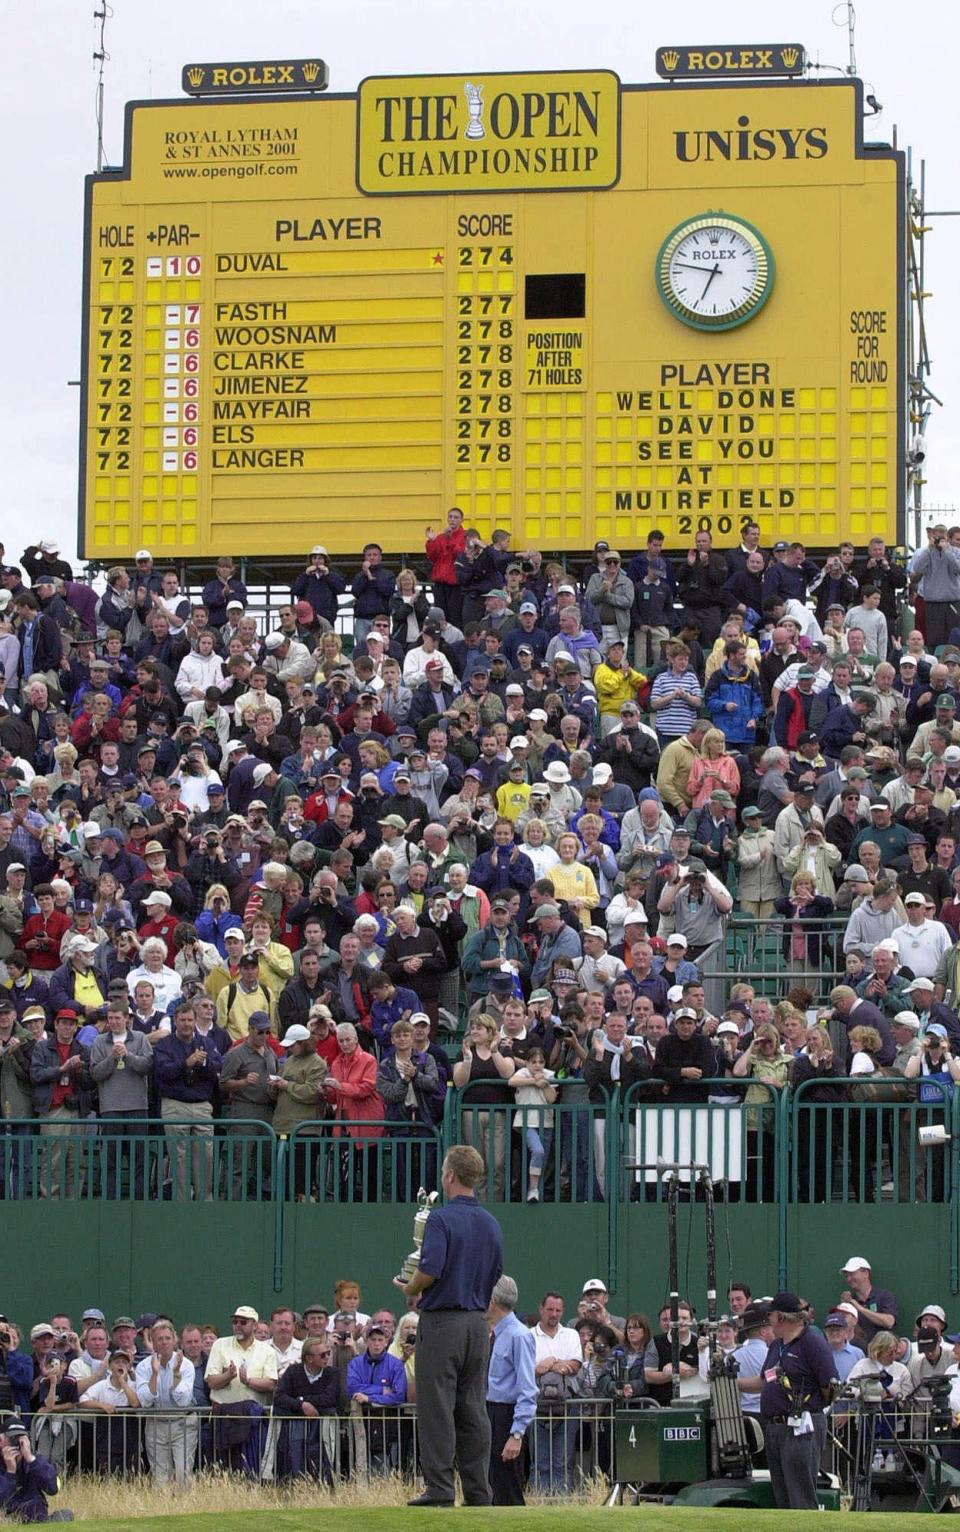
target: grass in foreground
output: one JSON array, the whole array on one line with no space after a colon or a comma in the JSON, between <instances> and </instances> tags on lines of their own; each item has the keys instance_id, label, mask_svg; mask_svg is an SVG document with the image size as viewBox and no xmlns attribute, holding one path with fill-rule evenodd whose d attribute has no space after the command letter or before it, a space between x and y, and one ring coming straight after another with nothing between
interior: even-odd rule
<instances>
[{"instance_id":1,"label":"grass in foreground","mask_svg":"<svg viewBox=\"0 0 960 1532\"><path fill-rule=\"evenodd\" d=\"M160 1490L147 1479L120 1483L91 1479L71 1479L51 1505L70 1507L87 1532L113 1532L132 1527L138 1532L421 1532L427 1527L450 1532L467 1516L493 1522L511 1532L611 1532L611 1518L629 1517L628 1532L752 1532L783 1532L787 1522L781 1512L659 1507L606 1509L602 1504L606 1491L600 1480L589 1486L581 1498L547 1502L531 1496L525 1509L422 1511L407 1509L405 1501L419 1491L408 1482L395 1478L372 1484L339 1485L335 1499L312 1483L289 1491L213 1473L198 1477L186 1491ZM867 1532L865 1515L850 1513L818 1513L816 1532ZM931 1516L910 1514L897 1517L897 1532L931 1532ZM805 1524L808 1513L792 1513L791 1525L799 1515ZM870 1518L876 1532L875 1512Z\"/></svg>"}]
</instances>

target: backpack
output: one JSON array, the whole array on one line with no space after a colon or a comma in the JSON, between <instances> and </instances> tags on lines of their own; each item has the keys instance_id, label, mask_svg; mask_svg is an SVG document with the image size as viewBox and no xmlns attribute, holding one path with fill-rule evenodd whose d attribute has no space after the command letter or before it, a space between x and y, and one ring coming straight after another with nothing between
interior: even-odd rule
<instances>
[{"instance_id":1,"label":"backpack","mask_svg":"<svg viewBox=\"0 0 960 1532\"><path fill-rule=\"evenodd\" d=\"M538 1394L539 1406L546 1411L563 1409L568 1399L572 1397L571 1379L566 1375L555 1371L548 1371L540 1376Z\"/></svg>"}]
</instances>

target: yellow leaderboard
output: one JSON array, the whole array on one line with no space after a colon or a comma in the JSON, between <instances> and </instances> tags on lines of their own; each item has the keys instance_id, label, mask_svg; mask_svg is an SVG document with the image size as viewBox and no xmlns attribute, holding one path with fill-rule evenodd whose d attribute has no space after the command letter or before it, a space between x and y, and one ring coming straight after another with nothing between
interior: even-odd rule
<instances>
[{"instance_id":1,"label":"yellow leaderboard","mask_svg":"<svg viewBox=\"0 0 960 1532\"><path fill-rule=\"evenodd\" d=\"M374 535L392 552L420 550L424 527L455 502L483 533L508 526L518 548L583 549L600 536L632 547L656 525L674 545L709 527L720 546L737 542L744 520L758 519L767 539L797 536L814 547L898 533L903 506L902 160L890 151L864 151L858 140L858 83L623 88L609 71L365 81L357 97L142 104L129 109L125 170L88 180L80 541L86 556L112 562L145 544L162 556L298 555L315 541L348 555Z\"/></svg>"}]
</instances>

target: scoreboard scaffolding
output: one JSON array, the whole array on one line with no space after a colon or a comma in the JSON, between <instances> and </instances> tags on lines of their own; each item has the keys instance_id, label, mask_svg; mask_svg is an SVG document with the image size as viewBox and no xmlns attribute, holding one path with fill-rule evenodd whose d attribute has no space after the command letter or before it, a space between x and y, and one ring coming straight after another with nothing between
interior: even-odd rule
<instances>
[{"instance_id":1,"label":"scoreboard scaffolding","mask_svg":"<svg viewBox=\"0 0 960 1532\"><path fill-rule=\"evenodd\" d=\"M516 549L585 550L599 537L633 548L656 526L678 547L706 527L720 547L737 543L744 520L759 521L765 545L783 536L817 547L901 536L905 501L904 164L901 152L863 144L860 82L696 81L625 87L609 70L368 79L350 96L264 96L129 104L123 169L87 178L79 545L86 558L111 563L146 545L160 557L295 556L319 540L335 555L355 554L373 536L391 553L421 550L424 528L454 503L483 534L509 527Z\"/></svg>"}]
</instances>

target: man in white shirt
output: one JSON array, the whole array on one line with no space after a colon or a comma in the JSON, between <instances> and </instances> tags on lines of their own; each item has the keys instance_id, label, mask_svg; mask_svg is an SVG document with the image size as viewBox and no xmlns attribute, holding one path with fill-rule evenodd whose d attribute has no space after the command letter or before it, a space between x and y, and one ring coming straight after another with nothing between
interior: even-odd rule
<instances>
[{"instance_id":1,"label":"man in white shirt","mask_svg":"<svg viewBox=\"0 0 960 1532\"><path fill-rule=\"evenodd\" d=\"M153 1354L142 1359L135 1370L135 1386L141 1409L162 1412L162 1418L150 1419L145 1423L144 1440L151 1471L156 1482L184 1484L192 1475L195 1463L199 1431L198 1416L192 1411L181 1418L174 1418L173 1411L184 1411L192 1405L195 1373L194 1364L178 1349L175 1328L169 1320L159 1318L152 1327Z\"/></svg>"},{"instance_id":2,"label":"man in white shirt","mask_svg":"<svg viewBox=\"0 0 960 1532\"><path fill-rule=\"evenodd\" d=\"M535 1371L541 1406L548 1403L552 1394L556 1407L555 1417L538 1415L535 1425L535 1468L537 1489L543 1493L564 1494L569 1493L576 1422L569 1413L572 1380L582 1367L582 1348L578 1331L562 1324L564 1300L557 1292L547 1291L539 1306L539 1320L533 1331L536 1349Z\"/></svg>"},{"instance_id":3,"label":"man in white shirt","mask_svg":"<svg viewBox=\"0 0 960 1532\"><path fill-rule=\"evenodd\" d=\"M301 1361L303 1343L294 1335L295 1323L292 1309L280 1306L273 1311L270 1318L270 1339L267 1343L275 1353L278 1381L289 1366ZM278 1417L271 1417L261 1468L261 1477L266 1480L274 1477L275 1472L277 1448L282 1423Z\"/></svg>"},{"instance_id":4,"label":"man in white shirt","mask_svg":"<svg viewBox=\"0 0 960 1532\"><path fill-rule=\"evenodd\" d=\"M225 1408L223 1412L231 1415L261 1417L268 1411L277 1380L277 1358L272 1343L257 1340L254 1332L260 1316L252 1306L242 1305L235 1309L231 1320L232 1334L216 1340L210 1350L204 1376L213 1402ZM257 1477L265 1438L265 1419L254 1419L249 1437L236 1447L223 1439L216 1443L218 1460L226 1467L240 1467L250 1476Z\"/></svg>"},{"instance_id":5,"label":"man in white shirt","mask_svg":"<svg viewBox=\"0 0 960 1532\"><path fill-rule=\"evenodd\" d=\"M911 970L915 978L932 978L942 957L955 945L947 927L940 921L926 918L924 894L916 890L907 894L903 900L908 921L894 930L890 939L896 941L903 966Z\"/></svg>"}]
</instances>

